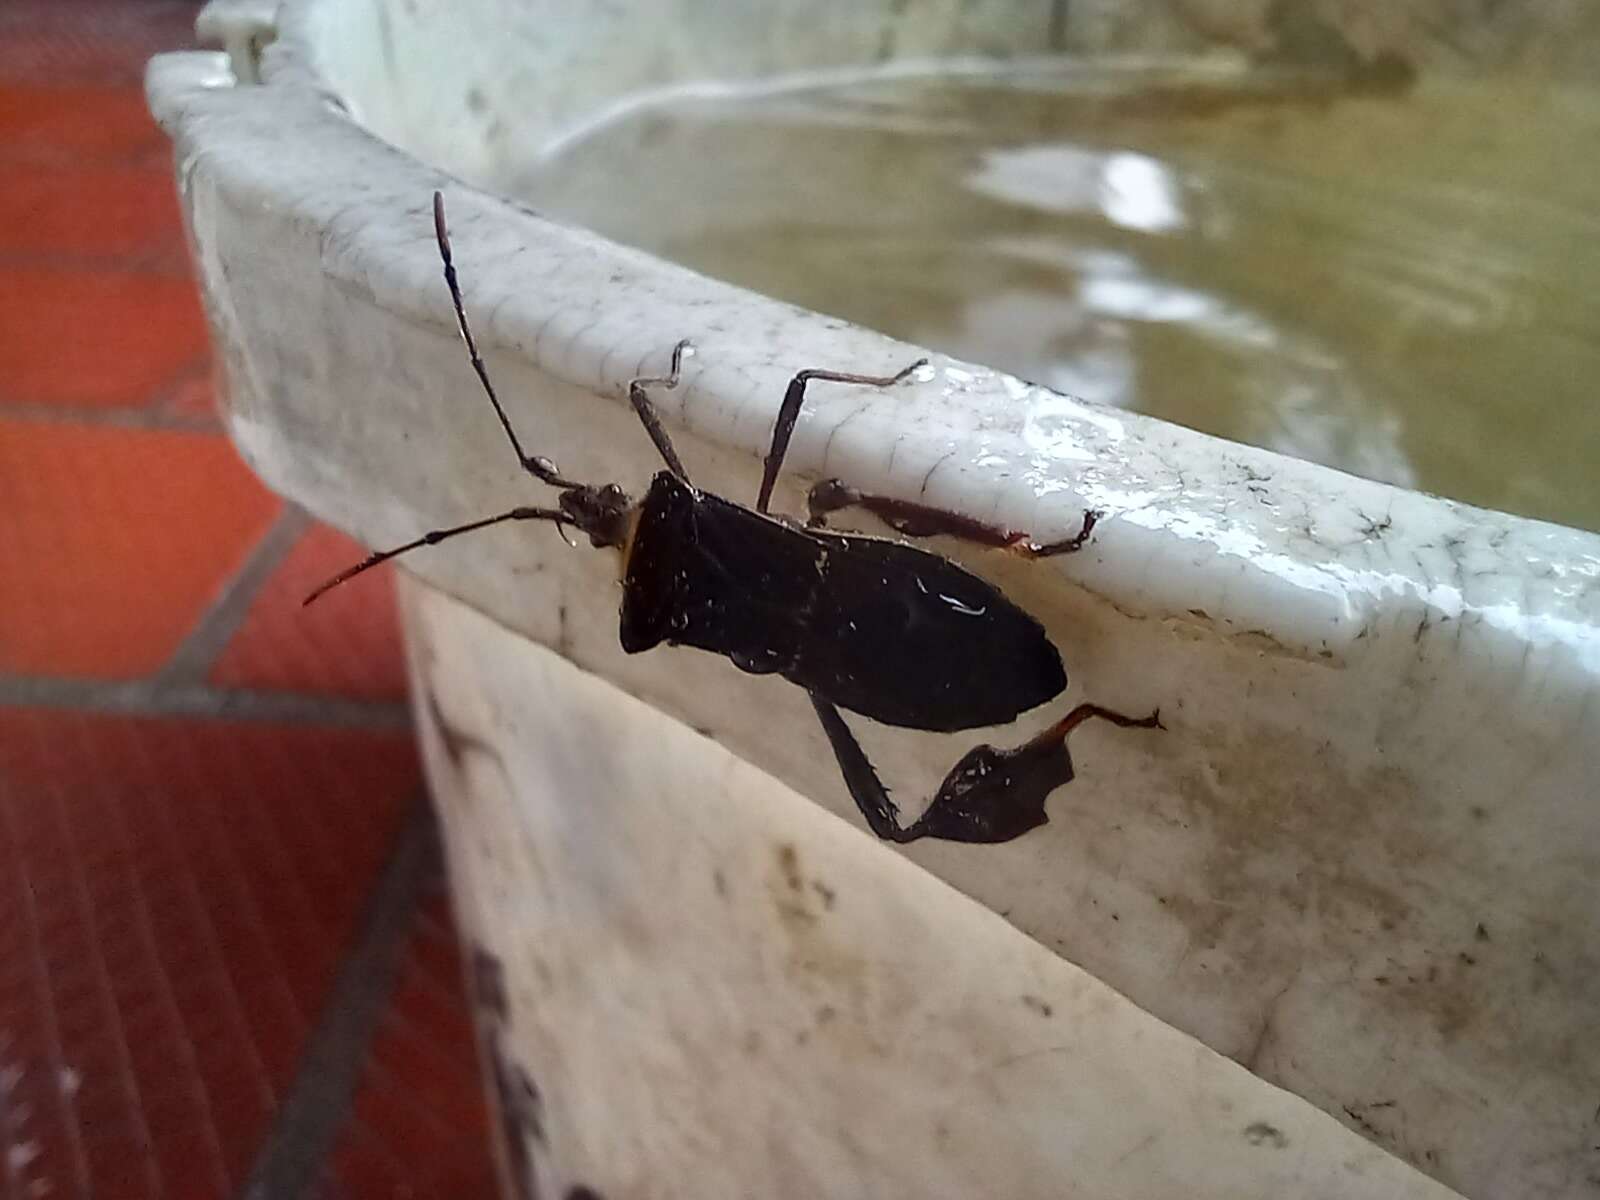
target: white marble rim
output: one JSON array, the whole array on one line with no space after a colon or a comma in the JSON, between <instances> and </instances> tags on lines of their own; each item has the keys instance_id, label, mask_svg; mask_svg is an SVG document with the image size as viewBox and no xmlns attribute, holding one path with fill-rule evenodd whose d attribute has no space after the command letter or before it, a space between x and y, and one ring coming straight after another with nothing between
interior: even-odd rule
<instances>
[{"instance_id":1,"label":"white marble rim","mask_svg":"<svg viewBox=\"0 0 1600 1200\"><path fill-rule=\"evenodd\" d=\"M953 508L1048 539L1071 533L1089 506L1107 515L1089 552L1043 564L1132 614L1185 624L1293 657L1347 666L1389 638L1418 643L1445 624L1457 641L1468 628L1488 659L1554 654L1575 693L1587 695L1600 668L1600 537L1384 485L1050 392L984 367L937 356L915 384L886 393L841 389L815 399L797 431L787 469L812 477L841 474L857 486ZM228 139L192 133L208 154L229 155L225 184L326 233L322 267L339 284L369 291L400 318L436 325L451 323L425 210L435 187L447 194L467 298L484 345L518 354L551 376L622 404L625 380L658 364L677 337L693 337L698 349L681 389L662 398L667 422L756 459L763 455L784 381L801 366L892 371L924 350L702 276L457 182L362 130L319 77L304 27L318 0L293 0L282 7L261 86L238 87L225 57L201 52L159 56L148 72L152 106L170 130L227 122ZM290 123L303 145L323 147L306 163L286 164L272 153ZM203 109L206 123L177 120Z\"/></svg>"}]
</instances>

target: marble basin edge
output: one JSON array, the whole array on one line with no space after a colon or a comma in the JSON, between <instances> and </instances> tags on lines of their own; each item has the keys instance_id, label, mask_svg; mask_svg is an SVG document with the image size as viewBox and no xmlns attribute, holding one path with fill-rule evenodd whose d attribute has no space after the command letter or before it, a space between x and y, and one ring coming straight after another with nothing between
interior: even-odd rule
<instances>
[{"instance_id":1,"label":"marble basin edge","mask_svg":"<svg viewBox=\"0 0 1600 1200\"><path fill-rule=\"evenodd\" d=\"M1149 1010L1471 1196L1540 1186L1566 1196L1600 1165L1589 1131L1600 1061L1586 1038L1600 994L1594 926L1600 911L1600 704L1600 537L1376 484L1028 386L995 371L935 355L928 369L897 389L817 388L797 429L775 506L794 513L809 482L830 475L1051 538L1075 532L1088 506L1106 514L1086 552L1038 564L940 544L1043 619L1068 663L1072 698L1163 712L1166 734L1087 729L1073 744L1080 778L1052 799L1050 825L1006 847L911 846L911 859ZM525 441L575 476L641 489L658 464L622 393L629 377L659 370L679 337L696 344L681 388L661 395L662 413L697 484L737 499L752 497L783 385L802 366L892 372L926 351L701 276L532 213L387 144L362 127L304 49L316 22L285 12L256 84L242 84L223 54L161 56L148 75L152 106L174 141L179 184L226 387L226 422L239 448L270 486L375 547L542 496L513 461L461 351L432 240L430 194L445 191L465 298L492 374ZM859 824L800 692L686 650L625 657L615 643L615 560L539 529L507 529L434 549L407 562L414 577L705 733L807 797ZM898 797L924 796L972 740L866 730L863 737Z\"/></svg>"}]
</instances>

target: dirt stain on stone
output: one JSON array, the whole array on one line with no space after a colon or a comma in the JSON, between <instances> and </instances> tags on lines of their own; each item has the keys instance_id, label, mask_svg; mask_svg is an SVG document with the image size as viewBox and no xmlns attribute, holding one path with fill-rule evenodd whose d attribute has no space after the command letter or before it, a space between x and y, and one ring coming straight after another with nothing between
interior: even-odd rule
<instances>
[{"instance_id":1,"label":"dirt stain on stone","mask_svg":"<svg viewBox=\"0 0 1600 1200\"><path fill-rule=\"evenodd\" d=\"M830 933L824 916L837 898L827 885L808 884L799 853L793 843L783 842L774 847L774 869L769 875L766 887L781 927L787 936L791 970L799 978L808 978L816 982L859 988L865 973L865 962Z\"/></svg>"},{"instance_id":2,"label":"dirt stain on stone","mask_svg":"<svg viewBox=\"0 0 1600 1200\"><path fill-rule=\"evenodd\" d=\"M777 850L777 861L785 882L791 891L800 891L803 885L799 864L798 852L792 843L781 843Z\"/></svg>"},{"instance_id":3,"label":"dirt stain on stone","mask_svg":"<svg viewBox=\"0 0 1600 1200\"><path fill-rule=\"evenodd\" d=\"M1245 1127L1243 1134L1246 1141L1253 1146L1264 1146L1280 1150L1289 1146L1289 1138L1279 1129L1266 1121L1256 1121Z\"/></svg>"},{"instance_id":4,"label":"dirt stain on stone","mask_svg":"<svg viewBox=\"0 0 1600 1200\"><path fill-rule=\"evenodd\" d=\"M1184 927L1188 943L1185 957L1203 954L1246 965L1264 978L1293 979L1305 962L1307 932L1324 944L1310 953L1359 959L1383 943L1411 961L1368 978L1385 987L1390 1004L1415 1009L1448 1042L1472 1030L1479 1015L1479 991L1463 976L1470 963L1441 945L1435 958L1417 928L1417 913L1402 881L1426 876L1444 851L1431 833L1440 823L1426 814L1414 780L1403 771L1379 766L1355 778L1343 776L1327 745L1302 737L1253 731L1250 754L1219 754L1218 763L1248 764L1192 773L1181 785L1179 806L1205 853L1193 889L1164 896L1162 908ZM1456 960L1456 970L1440 971L1438 961Z\"/></svg>"}]
</instances>

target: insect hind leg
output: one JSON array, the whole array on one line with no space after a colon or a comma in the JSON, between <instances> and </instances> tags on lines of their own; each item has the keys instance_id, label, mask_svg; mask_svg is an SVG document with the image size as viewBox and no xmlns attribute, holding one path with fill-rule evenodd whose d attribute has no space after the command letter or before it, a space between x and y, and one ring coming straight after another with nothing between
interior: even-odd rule
<instances>
[{"instance_id":1,"label":"insect hind leg","mask_svg":"<svg viewBox=\"0 0 1600 1200\"><path fill-rule=\"evenodd\" d=\"M1080 704L1060 720L1020 746L1004 750L985 744L972 748L952 769L923 813L909 827L900 824L899 811L836 706L812 692L811 699L855 803L872 830L880 839L904 844L926 837L965 843L991 844L1007 842L1049 821L1045 806L1049 794L1075 777L1066 739L1073 729L1090 719L1102 719L1123 727L1161 728L1158 710L1146 717L1134 717L1094 704Z\"/></svg>"},{"instance_id":2,"label":"insect hind leg","mask_svg":"<svg viewBox=\"0 0 1600 1200\"><path fill-rule=\"evenodd\" d=\"M810 691L810 699L832 748L848 789L872 832L882 840L904 843L915 839L899 822L898 808L889 797L870 761L835 705Z\"/></svg>"}]
</instances>

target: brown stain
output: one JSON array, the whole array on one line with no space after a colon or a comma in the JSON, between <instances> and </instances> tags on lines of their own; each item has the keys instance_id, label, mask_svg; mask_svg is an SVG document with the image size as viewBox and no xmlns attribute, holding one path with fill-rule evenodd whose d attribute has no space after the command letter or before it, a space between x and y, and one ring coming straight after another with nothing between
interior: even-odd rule
<instances>
[{"instance_id":1,"label":"brown stain","mask_svg":"<svg viewBox=\"0 0 1600 1200\"><path fill-rule=\"evenodd\" d=\"M1398 1002L1426 1016L1443 1042L1448 1043L1460 1037L1479 1021L1481 1002L1465 964L1457 960L1446 959L1444 968L1438 962L1415 966L1404 974L1390 973L1387 977L1388 994Z\"/></svg>"},{"instance_id":2,"label":"brown stain","mask_svg":"<svg viewBox=\"0 0 1600 1200\"><path fill-rule=\"evenodd\" d=\"M820 920L820 915L809 907L797 849L791 842L777 844L775 851L777 878L769 884L769 891L776 911L783 926L793 937Z\"/></svg>"},{"instance_id":3,"label":"brown stain","mask_svg":"<svg viewBox=\"0 0 1600 1200\"><path fill-rule=\"evenodd\" d=\"M1279 1129L1266 1121L1255 1121L1243 1129L1243 1137L1251 1145L1280 1150L1287 1148L1290 1139Z\"/></svg>"},{"instance_id":4,"label":"brown stain","mask_svg":"<svg viewBox=\"0 0 1600 1200\"><path fill-rule=\"evenodd\" d=\"M780 843L776 851L776 862L783 887L774 889L774 902L784 920L809 924L817 922L823 913L833 911L837 896L835 890L819 879L810 880L809 886L800 865L799 854L792 843ZM812 894L820 902L821 912L811 907L810 901Z\"/></svg>"},{"instance_id":5,"label":"brown stain","mask_svg":"<svg viewBox=\"0 0 1600 1200\"><path fill-rule=\"evenodd\" d=\"M1205 854L1189 888L1173 888L1161 906L1187 933L1186 959L1197 954L1215 955L1268 980L1293 980L1301 969L1307 933L1322 944L1309 955L1370 962L1388 946L1416 961L1393 963L1371 978L1376 1002L1391 1011L1409 1010L1425 1019L1445 1044L1471 1034L1480 1021L1482 1000L1456 943L1419 958L1416 906L1404 889L1404 879L1428 877L1434 863L1451 850L1419 828L1436 829L1409 774L1380 766L1353 778L1341 774L1327 746L1302 737L1255 730L1248 747L1223 747L1216 756L1217 770L1191 772L1181 783L1178 807Z\"/></svg>"},{"instance_id":6,"label":"brown stain","mask_svg":"<svg viewBox=\"0 0 1600 1200\"><path fill-rule=\"evenodd\" d=\"M835 902L831 889L809 885L797 847L784 841L774 847L774 869L767 882L767 892L787 941L789 974L797 982L824 988L832 995L842 988L852 1001L861 995L869 971L863 958L831 934L824 918Z\"/></svg>"},{"instance_id":7,"label":"brown stain","mask_svg":"<svg viewBox=\"0 0 1600 1200\"><path fill-rule=\"evenodd\" d=\"M1317 740L1256 729L1248 747L1226 744L1235 734L1213 729L1218 763L1245 763L1233 770L1195 771L1162 815L1183 828L1196 856L1157 910L1177 923L1189 942L1175 968L1178 986L1209 987L1235 1005L1250 980L1260 981L1258 1019L1218 1047L1272 1079L1283 1054L1274 1025L1278 997L1350 1016L1390 1038L1397 1099L1323 1095L1317 1102L1411 1162L1446 1180L1459 1146L1408 1128L1397 1106L1414 1097L1434 1103L1464 1077L1492 1089L1499 1077L1539 1078L1551 1097L1546 1111L1572 1107L1600 1091L1595 1058L1573 1016L1600 1004L1600 955L1585 933L1539 913L1540 891L1508 892L1490 917L1450 910L1441 900L1457 892L1476 894L1503 869L1497 845L1484 836L1484 811L1440 797L1434 782L1384 767L1344 774ZM1573 1122L1556 1157L1575 1168L1592 1144ZM1331 962L1354 968L1342 977L1322 969Z\"/></svg>"},{"instance_id":8,"label":"brown stain","mask_svg":"<svg viewBox=\"0 0 1600 1200\"><path fill-rule=\"evenodd\" d=\"M791 891L800 891L803 885L797 848L792 843L781 843L777 849L777 862L785 882Z\"/></svg>"}]
</instances>

